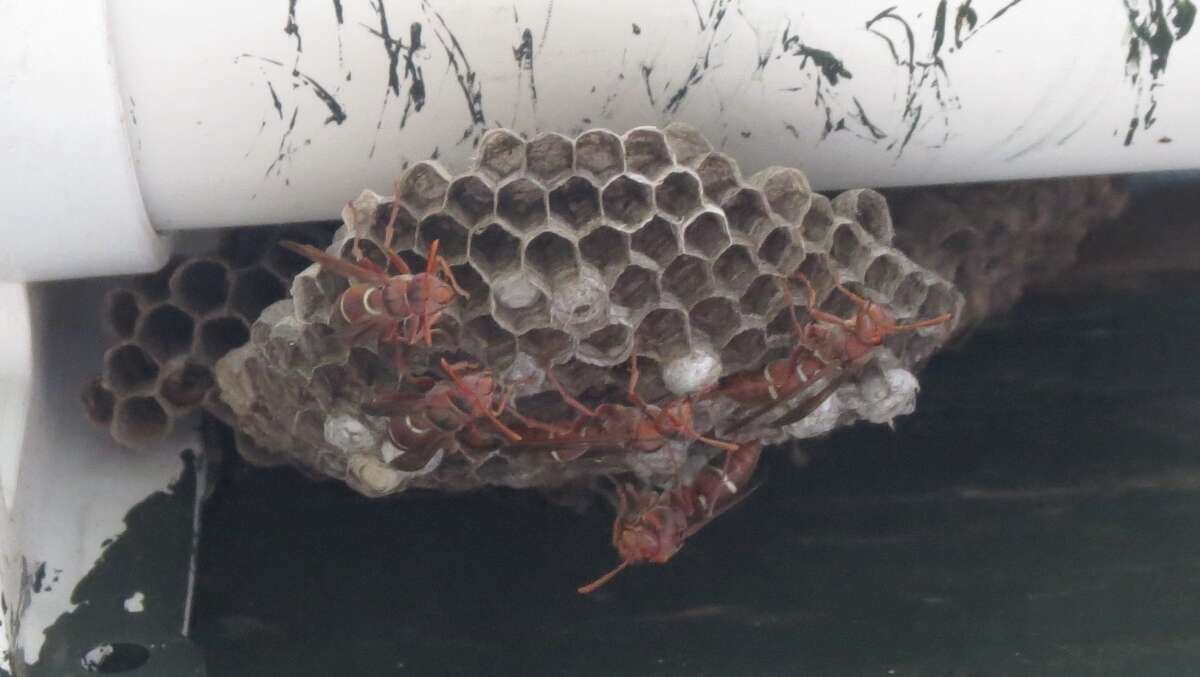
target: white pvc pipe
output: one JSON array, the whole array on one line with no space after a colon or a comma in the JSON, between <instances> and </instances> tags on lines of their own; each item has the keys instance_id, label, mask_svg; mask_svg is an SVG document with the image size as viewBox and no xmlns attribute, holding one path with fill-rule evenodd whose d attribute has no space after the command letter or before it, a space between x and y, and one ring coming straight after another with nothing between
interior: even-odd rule
<instances>
[{"instance_id":1,"label":"white pvc pipe","mask_svg":"<svg viewBox=\"0 0 1200 677\"><path fill-rule=\"evenodd\" d=\"M277 0L272 2L128 0L110 6L109 22L127 133L147 210L156 228L173 229L336 218L342 204L366 187L385 194L406 163L437 156L453 169L462 168L483 129L502 124L531 135L546 129L573 134L595 125L617 129L680 120L695 125L750 172L772 164L801 166L820 189L1187 168L1200 165L1200 83L1192 75L1200 64L1200 43L1173 4L1143 0L826 0L522 1L378 0ZM48 227L58 215L25 216ZM77 45L56 41L56 48L71 52ZM63 260L64 275L78 263Z\"/></svg>"},{"instance_id":2,"label":"white pvc pipe","mask_svg":"<svg viewBox=\"0 0 1200 677\"><path fill-rule=\"evenodd\" d=\"M151 228L142 202L125 125L126 117L109 48L105 3L65 0L0 3L0 230L5 236L0 251L0 280L33 280L151 270L161 265L167 254L166 244Z\"/></svg>"}]
</instances>

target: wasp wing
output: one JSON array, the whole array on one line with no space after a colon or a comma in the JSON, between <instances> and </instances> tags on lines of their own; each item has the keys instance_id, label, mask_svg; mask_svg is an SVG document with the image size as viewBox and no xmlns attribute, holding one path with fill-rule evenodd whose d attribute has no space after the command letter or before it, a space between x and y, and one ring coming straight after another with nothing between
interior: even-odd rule
<instances>
[{"instance_id":1,"label":"wasp wing","mask_svg":"<svg viewBox=\"0 0 1200 677\"><path fill-rule=\"evenodd\" d=\"M372 282L379 283L386 282L389 278L387 274L380 270L375 270L331 255L324 251L310 245L287 241L281 241L279 245L290 251L315 262L332 272L341 276L364 282Z\"/></svg>"}]
</instances>

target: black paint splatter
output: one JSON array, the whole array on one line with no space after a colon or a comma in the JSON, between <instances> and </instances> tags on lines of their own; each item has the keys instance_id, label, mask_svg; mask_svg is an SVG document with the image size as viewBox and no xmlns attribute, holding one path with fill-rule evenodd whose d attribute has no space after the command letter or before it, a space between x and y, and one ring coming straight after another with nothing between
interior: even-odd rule
<instances>
[{"instance_id":1,"label":"black paint splatter","mask_svg":"<svg viewBox=\"0 0 1200 677\"><path fill-rule=\"evenodd\" d=\"M550 0L548 4L546 16L543 28L543 32L538 45L539 52L541 51L545 44L547 38L554 7L554 0Z\"/></svg>"},{"instance_id":2,"label":"black paint splatter","mask_svg":"<svg viewBox=\"0 0 1200 677\"><path fill-rule=\"evenodd\" d=\"M41 562L36 568L33 575L32 586L31 585L33 593L38 593L42 592L46 574L46 566L45 562Z\"/></svg>"},{"instance_id":3,"label":"black paint splatter","mask_svg":"<svg viewBox=\"0 0 1200 677\"><path fill-rule=\"evenodd\" d=\"M346 112L336 97L323 87L316 80L294 68L290 71L293 78L293 90L303 86L309 87L321 102L328 108L330 115L325 121L326 125L332 122L341 125L347 118ZM277 60L250 54L243 54L234 60L236 64L241 58L250 58L280 67L285 67L283 63Z\"/></svg>"},{"instance_id":4,"label":"black paint splatter","mask_svg":"<svg viewBox=\"0 0 1200 677\"><path fill-rule=\"evenodd\" d=\"M298 117L299 106L295 106L293 110L289 124L281 137L275 158L264 173L264 176L270 176L273 171L286 159L290 158L296 150L294 146L289 145L289 140L291 135L295 128Z\"/></svg>"},{"instance_id":5,"label":"black paint splatter","mask_svg":"<svg viewBox=\"0 0 1200 677\"><path fill-rule=\"evenodd\" d=\"M339 25L343 25L344 21L343 8L341 0L332 0L335 12L336 20Z\"/></svg>"},{"instance_id":6,"label":"black paint splatter","mask_svg":"<svg viewBox=\"0 0 1200 677\"><path fill-rule=\"evenodd\" d=\"M325 119L324 124L335 123L340 126L347 118L345 111L341 105L334 96L312 78L294 69L292 72L293 77L298 78L312 88L314 93L328 108L330 115Z\"/></svg>"},{"instance_id":7,"label":"black paint splatter","mask_svg":"<svg viewBox=\"0 0 1200 677\"><path fill-rule=\"evenodd\" d=\"M939 113L937 120L941 123L943 144L949 137L949 110L959 107L958 99L950 89L948 75L940 52L945 38L947 0L939 0L928 56L922 59L917 58L917 37L908 21L896 12L894 7L884 10L865 23L867 30L883 39L895 64L906 69L908 75L902 121L904 132L898 145L898 154L902 155L918 128L922 126L926 104L935 107ZM888 26L898 26L902 31L902 38L894 38L885 31ZM895 141L888 148L897 147ZM897 49L898 40L902 45Z\"/></svg>"},{"instance_id":8,"label":"black paint splatter","mask_svg":"<svg viewBox=\"0 0 1200 677\"><path fill-rule=\"evenodd\" d=\"M131 95L129 98L130 103L129 112L132 125L136 127L138 123L136 115L136 104L134 99Z\"/></svg>"},{"instance_id":9,"label":"black paint splatter","mask_svg":"<svg viewBox=\"0 0 1200 677\"><path fill-rule=\"evenodd\" d=\"M430 6L427 0L422 0L422 8L436 20L432 25L435 36L445 51L449 64L463 93L471 123L464 132L461 140L464 141L471 137L474 131L476 144L487 124L483 106L481 83L476 72L472 68L459 41L440 14Z\"/></svg>"},{"instance_id":10,"label":"black paint splatter","mask_svg":"<svg viewBox=\"0 0 1200 677\"><path fill-rule=\"evenodd\" d=\"M1166 70L1170 53L1175 44L1190 32L1196 18L1196 8L1191 0L1144 0L1135 4L1135 0L1125 0L1129 25L1132 31L1126 61L1126 76L1135 90L1137 96L1133 113L1124 141L1125 146L1131 145L1138 129L1149 130L1157 120L1154 116L1157 106L1157 90L1162 86L1158 79ZM1144 64L1147 56L1150 63Z\"/></svg>"},{"instance_id":11,"label":"black paint splatter","mask_svg":"<svg viewBox=\"0 0 1200 677\"><path fill-rule=\"evenodd\" d=\"M281 102L272 83L268 79L267 83L273 106L280 120L282 120L283 115Z\"/></svg>"},{"instance_id":12,"label":"black paint splatter","mask_svg":"<svg viewBox=\"0 0 1200 677\"><path fill-rule=\"evenodd\" d=\"M298 0L289 0L288 5L288 9L287 22L284 29L285 34L294 36L296 41L297 63L298 63L300 53L302 53L302 39L298 25L296 21L296 12Z\"/></svg>"},{"instance_id":13,"label":"black paint splatter","mask_svg":"<svg viewBox=\"0 0 1200 677\"><path fill-rule=\"evenodd\" d=\"M802 42L798 34L792 34L790 21L784 28L781 38L782 53L798 58L797 69L811 82L811 87L802 85L787 88L783 91L813 91L813 105L821 111L825 118L821 139L825 138L833 132L848 131L863 139L874 140L879 138L870 128L865 135L850 125L866 115L857 115L851 111L836 93L836 86L844 80L852 79L853 75L841 60L829 51L813 47Z\"/></svg>"},{"instance_id":14,"label":"black paint splatter","mask_svg":"<svg viewBox=\"0 0 1200 677\"><path fill-rule=\"evenodd\" d=\"M867 116L863 107L857 97L852 99L856 109L856 118L868 131L875 139L880 140L886 138L887 134L873 124Z\"/></svg>"},{"instance_id":15,"label":"black paint splatter","mask_svg":"<svg viewBox=\"0 0 1200 677\"><path fill-rule=\"evenodd\" d=\"M700 32L708 37L707 44L702 55L698 55L691 67L688 74L668 100L664 108L666 113L676 113L689 92L691 87L700 83L712 64L711 60L712 52L718 36L720 27L726 15L732 0L713 0L709 9L706 22L694 0L693 3L700 21ZM669 81L665 87L670 87Z\"/></svg>"},{"instance_id":16,"label":"black paint splatter","mask_svg":"<svg viewBox=\"0 0 1200 677\"><path fill-rule=\"evenodd\" d=\"M645 85L647 94L651 107L656 107L656 104L650 80L650 77L653 71L653 66L648 64L642 64L640 68Z\"/></svg>"},{"instance_id":17,"label":"black paint splatter","mask_svg":"<svg viewBox=\"0 0 1200 677\"><path fill-rule=\"evenodd\" d=\"M634 35L640 35L642 31L641 27L636 23L632 23L632 31Z\"/></svg>"},{"instance_id":18,"label":"black paint splatter","mask_svg":"<svg viewBox=\"0 0 1200 677\"><path fill-rule=\"evenodd\" d=\"M532 33L529 28L525 28L522 33L520 43L511 50L518 69L518 92L520 89L522 76L526 71L529 75L530 97L536 111L537 93L534 71L534 50Z\"/></svg>"},{"instance_id":19,"label":"black paint splatter","mask_svg":"<svg viewBox=\"0 0 1200 677\"><path fill-rule=\"evenodd\" d=\"M792 134L795 138L799 139L800 136L797 128L793 124L789 123L785 123L784 126L787 131Z\"/></svg>"},{"instance_id":20,"label":"black paint splatter","mask_svg":"<svg viewBox=\"0 0 1200 677\"><path fill-rule=\"evenodd\" d=\"M385 90L377 130L382 126L383 115L389 95L401 96L401 81L407 79L409 83L407 99L400 123L401 130L405 127L410 112L422 110L426 100L426 89L422 69L415 63L414 54L425 47L422 42L422 23L416 22L410 23L409 38L407 45L391 33L383 0L371 3L379 18L379 29L364 26L370 33L381 39L388 61L388 80ZM404 60L404 76L400 75L400 60L402 56ZM374 144L369 155L373 156Z\"/></svg>"}]
</instances>

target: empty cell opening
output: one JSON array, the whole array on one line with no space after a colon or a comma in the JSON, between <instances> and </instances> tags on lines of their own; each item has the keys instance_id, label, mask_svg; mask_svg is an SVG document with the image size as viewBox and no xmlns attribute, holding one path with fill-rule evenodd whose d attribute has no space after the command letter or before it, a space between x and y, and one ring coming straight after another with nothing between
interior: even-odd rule
<instances>
[{"instance_id":1,"label":"empty cell opening","mask_svg":"<svg viewBox=\"0 0 1200 677\"><path fill-rule=\"evenodd\" d=\"M791 251L793 243L791 236L787 228L781 227L773 230L764 240L758 251L759 258L777 267L781 265Z\"/></svg>"},{"instance_id":2,"label":"empty cell opening","mask_svg":"<svg viewBox=\"0 0 1200 677\"><path fill-rule=\"evenodd\" d=\"M387 226L391 222L393 234L390 246L395 250L411 249L415 244L418 220L409 209L395 202L380 205L369 235L382 244L386 241ZM395 217L393 221L393 206Z\"/></svg>"},{"instance_id":3,"label":"empty cell opening","mask_svg":"<svg viewBox=\"0 0 1200 677\"><path fill-rule=\"evenodd\" d=\"M699 302L690 312L690 318L693 326L703 331L711 338L714 345L722 345L738 327L740 322L738 310L733 301L719 297L714 297Z\"/></svg>"},{"instance_id":4,"label":"empty cell opening","mask_svg":"<svg viewBox=\"0 0 1200 677\"><path fill-rule=\"evenodd\" d=\"M245 322L235 317L222 317L208 320L200 328L200 346L202 354L209 360L214 362L222 357L232 350L245 344L249 337L249 332Z\"/></svg>"},{"instance_id":5,"label":"empty cell opening","mask_svg":"<svg viewBox=\"0 0 1200 677\"><path fill-rule=\"evenodd\" d=\"M621 232L608 227L601 227L591 233L580 241L580 252L584 259L596 267L609 279L628 264L629 246L626 241L626 236Z\"/></svg>"},{"instance_id":6,"label":"empty cell opening","mask_svg":"<svg viewBox=\"0 0 1200 677\"><path fill-rule=\"evenodd\" d=\"M804 217L802 229L803 237L811 242L824 243L834 224L832 208L828 199L818 194L813 194L812 205Z\"/></svg>"},{"instance_id":7,"label":"empty cell opening","mask_svg":"<svg viewBox=\"0 0 1200 677\"><path fill-rule=\"evenodd\" d=\"M134 332L140 313L136 295L128 290L114 290L107 298L107 310L106 315L108 323L114 332L122 338L129 338Z\"/></svg>"},{"instance_id":8,"label":"empty cell opening","mask_svg":"<svg viewBox=\"0 0 1200 677\"><path fill-rule=\"evenodd\" d=\"M919 319L929 319L953 311L955 303L954 295L949 288L939 283L929 287L924 302L921 307ZM945 325L950 326L953 322L953 318Z\"/></svg>"},{"instance_id":9,"label":"empty cell opening","mask_svg":"<svg viewBox=\"0 0 1200 677\"><path fill-rule=\"evenodd\" d=\"M461 304L468 312L487 305L489 287L474 266L470 264L451 265L451 270L459 287L469 295L466 299L460 297L456 303Z\"/></svg>"},{"instance_id":10,"label":"empty cell opening","mask_svg":"<svg viewBox=\"0 0 1200 677\"><path fill-rule=\"evenodd\" d=\"M713 288L703 260L686 254L676 258L663 274L663 286L665 290L673 294L685 305L689 305L699 299L712 294Z\"/></svg>"},{"instance_id":11,"label":"empty cell opening","mask_svg":"<svg viewBox=\"0 0 1200 677\"><path fill-rule=\"evenodd\" d=\"M765 333L759 329L747 329L737 334L725 345L720 354L722 362L726 369L730 373L744 370L762 364L761 359L766 350L766 342Z\"/></svg>"},{"instance_id":12,"label":"empty cell opening","mask_svg":"<svg viewBox=\"0 0 1200 677\"><path fill-rule=\"evenodd\" d=\"M672 225L659 217L656 217L632 234L631 248L645 255L661 266L665 266L679 254L680 248Z\"/></svg>"},{"instance_id":13,"label":"empty cell opening","mask_svg":"<svg viewBox=\"0 0 1200 677\"><path fill-rule=\"evenodd\" d=\"M713 202L722 202L727 194L737 188L738 184L737 168L733 160L720 153L710 153L700 164L697 170L706 196Z\"/></svg>"},{"instance_id":14,"label":"empty cell opening","mask_svg":"<svg viewBox=\"0 0 1200 677\"><path fill-rule=\"evenodd\" d=\"M603 328L593 333L582 342L579 351L582 356L596 361L611 362L618 360L623 356L628 346L630 337L630 331L626 326L613 324Z\"/></svg>"},{"instance_id":15,"label":"empty cell opening","mask_svg":"<svg viewBox=\"0 0 1200 677\"><path fill-rule=\"evenodd\" d=\"M608 368L587 363L577 358L572 358L562 365L553 367L554 374L568 392L587 401L587 391L606 383L610 376Z\"/></svg>"},{"instance_id":16,"label":"empty cell opening","mask_svg":"<svg viewBox=\"0 0 1200 677\"><path fill-rule=\"evenodd\" d=\"M678 219L686 216L700 207L701 202L699 181L691 174L684 172L677 172L667 176L656 188L656 203L658 209Z\"/></svg>"},{"instance_id":17,"label":"empty cell opening","mask_svg":"<svg viewBox=\"0 0 1200 677\"><path fill-rule=\"evenodd\" d=\"M763 185L763 191L771 209L790 224L800 224L812 204L812 193L806 178L800 171L793 169L784 169L773 172Z\"/></svg>"},{"instance_id":18,"label":"empty cell opening","mask_svg":"<svg viewBox=\"0 0 1200 677\"><path fill-rule=\"evenodd\" d=\"M268 227L258 227L256 228L238 228L230 230L223 235L218 246L218 256L235 269L248 267L259 262L269 249L275 246L278 240L279 233L276 228Z\"/></svg>"},{"instance_id":19,"label":"empty cell opening","mask_svg":"<svg viewBox=\"0 0 1200 677\"><path fill-rule=\"evenodd\" d=\"M659 403L671 398L672 394L665 384L662 367L659 361L653 357L639 357L638 364L640 375L636 390L643 400L650 403ZM663 359L676 356L678 351L671 351L669 355ZM685 345L682 350L685 354L687 349Z\"/></svg>"},{"instance_id":20,"label":"empty cell opening","mask_svg":"<svg viewBox=\"0 0 1200 677\"><path fill-rule=\"evenodd\" d=\"M516 338L502 327L492 318L488 316L480 316L466 324L466 332L474 339L487 366L494 368L499 368L508 364L516 354Z\"/></svg>"},{"instance_id":21,"label":"empty cell opening","mask_svg":"<svg viewBox=\"0 0 1200 677\"><path fill-rule=\"evenodd\" d=\"M652 195L650 186L639 182L625 175L616 179L605 188L603 194L603 203L605 216L610 220L628 226L637 226L650 216L652 208Z\"/></svg>"},{"instance_id":22,"label":"empty cell opening","mask_svg":"<svg viewBox=\"0 0 1200 677\"><path fill-rule=\"evenodd\" d=\"M152 397L134 397L122 401L117 404L112 430L114 436L118 441L131 446L142 446L150 444L163 438L167 433L169 420L167 414L161 405Z\"/></svg>"},{"instance_id":23,"label":"empty cell opening","mask_svg":"<svg viewBox=\"0 0 1200 677\"><path fill-rule=\"evenodd\" d=\"M264 259L266 265L283 278L286 282L305 269L312 263L309 259L279 246L277 242L285 240L313 246L322 249L329 245L335 228L332 223L317 223L297 226L284 229L275 244L267 249Z\"/></svg>"},{"instance_id":24,"label":"empty cell opening","mask_svg":"<svg viewBox=\"0 0 1200 677\"><path fill-rule=\"evenodd\" d=\"M538 185L528 179L519 179L501 188L498 200L498 214L521 231L533 230L546 222L546 209L544 192Z\"/></svg>"},{"instance_id":25,"label":"empty cell opening","mask_svg":"<svg viewBox=\"0 0 1200 677\"><path fill-rule=\"evenodd\" d=\"M568 352L573 344L570 336L564 332L549 328L539 328L530 331L520 336L519 343L521 351L535 358L539 363L546 364L552 362Z\"/></svg>"},{"instance_id":26,"label":"empty cell opening","mask_svg":"<svg viewBox=\"0 0 1200 677\"><path fill-rule=\"evenodd\" d=\"M199 405L211 388L216 384L211 372L203 366L191 363L186 363L166 376L160 386L160 393L164 400L178 408L186 408Z\"/></svg>"},{"instance_id":27,"label":"empty cell opening","mask_svg":"<svg viewBox=\"0 0 1200 677\"><path fill-rule=\"evenodd\" d=\"M782 282L777 276L769 275L764 275L755 279L750 286L742 296L740 303L741 308L744 313L760 316L765 316L776 300L781 294L780 286Z\"/></svg>"},{"instance_id":28,"label":"empty cell opening","mask_svg":"<svg viewBox=\"0 0 1200 677\"><path fill-rule=\"evenodd\" d=\"M490 187L477 177L467 176L457 180L450 186L447 202L449 208L454 210L468 224L474 224L491 215L495 206L495 197Z\"/></svg>"},{"instance_id":29,"label":"empty cell opening","mask_svg":"<svg viewBox=\"0 0 1200 677\"><path fill-rule=\"evenodd\" d=\"M230 302L230 307L248 322L252 322L270 305L286 296L287 290L284 284L275 276L263 269L253 269L239 273L233 284Z\"/></svg>"},{"instance_id":30,"label":"empty cell opening","mask_svg":"<svg viewBox=\"0 0 1200 677\"><path fill-rule=\"evenodd\" d=\"M203 314L218 308L226 302L229 290L226 267L215 261L199 260L184 265L175 275L173 284L178 301L186 308L198 314ZM291 256L295 257L299 256L278 248Z\"/></svg>"},{"instance_id":31,"label":"empty cell opening","mask_svg":"<svg viewBox=\"0 0 1200 677\"><path fill-rule=\"evenodd\" d=\"M134 277L132 285L136 291L140 292L144 299L150 303L154 303L166 300L170 294L169 282L176 269L180 266L183 261L182 257L175 256L171 258L165 266L157 272Z\"/></svg>"},{"instance_id":32,"label":"empty cell opening","mask_svg":"<svg viewBox=\"0 0 1200 677\"><path fill-rule=\"evenodd\" d=\"M627 165L630 170L644 175L653 180L670 166L671 162L670 152L660 131L648 129L636 129L629 132L625 138L625 148Z\"/></svg>"},{"instance_id":33,"label":"empty cell opening","mask_svg":"<svg viewBox=\"0 0 1200 677\"><path fill-rule=\"evenodd\" d=\"M318 446L323 446L325 442L324 433L324 425L325 415L320 410L306 409L298 412L293 420L292 432L299 439Z\"/></svg>"},{"instance_id":34,"label":"empty cell opening","mask_svg":"<svg viewBox=\"0 0 1200 677\"><path fill-rule=\"evenodd\" d=\"M712 212L707 212L698 216L685 228L684 235L685 244L690 251L699 253L706 257L711 259L728 246L730 241L726 228L720 215Z\"/></svg>"},{"instance_id":35,"label":"empty cell opening","mask_svg":"<svg viewBox=\"0 0 1200 677\"><path fill-rule=\"evenodd\" d=\"M523 140L512 134L502 130L495 130L486 134L480 144L479 159L479 167L489 172L498 179L504 178L520 170L525 161L524 144Z\"/></svg>"},{"instance_id":36,"label":"empty cell opening","mask_svg":"<svg viewBox=\"0 0 1200 677\"><path fill-rule=\"evenodd\" d=\"M751 282L758 271L748 250L741 246L734 246L723 252L714 264L714 274L721 285L740 293Z\"/></svg>"},{"instance_id":37,"label":"empty cell opening","mask_svg":"<svg viewBox=\"0 0 1200 677\"><path fill-rule=\"evenodd\" d=\"M667 308L658 308L649 313L637 328L637 349L641 351L650 351L664 359L687 353L688 334L687 316L679 310Z\"/></svg>"},{"instance_id":38,"label":"empty cell opening","mask_svg":"<svg viewBox=\"0 0 1200 677\"><path fill-rule=\"evenodd\" d=\"M574 159L573 147L570 141L564 137L556 134L546 134L537 137L527 145L527 165L528 171L543 181L547 183L570 171L573 165Z\"/></svg>"},{"instance_id":39,"label":"empty cell opening","mask_svg":"<svg viewBox=\"0 0 1200 677\"><path fill-rule=\"evenodd\" d=\"M600 212L599 192L587 179L580 177L572 177L551 192L549 198L550 208L556 217L575 229L580 230L599 220Z\"/></svg>"},{"instance_id":40,"label":"empty cell opening","mask_svg":"<svg viewBox=\"0 0 1200 677\"><path fill-rule=\"evenodd\" d=\"M575 155L577 167L592 173L603 182L609 179L624 170L623 154L620 139L611 133L600 130L595 130L580 135L575 144Z\"/></svg>"},{"instance_id":41,"label":"empty cell opening","mask_svg":"<svg viewBox=\"0 0 1200 677\"><path fill-rule=\"evenodd\" d=\"M399 181L397 186L399 198L412 207L421 212L440 207L444 201L448 185L448 181L435 166L427 163L418 163L405 172Z\"/></svg>"},{"instance_id":42,"label":"empty cell opening","mask_svg":"<svg viewBox=\"0 0 1200 677\"><path fill-rule=\"evenodd\" d=\"M547 279L551 280L566 276L574 276L578 271L578 263L576 259L575 249L571 242L562 237L546 231L538 236L526 246L524 258L527 265Z\"/></svg>"},{"instance_id":43,"label":"empty cell opening","mask_svg":"<svg viewBox=\"0 0 1200 677\"><path fill-rule=\"evenodd\" d=\"M709 152L711 148L707 141L698 130L685 124L677 123L670 123L663 131L667 138L668 144L673 151L678 162L682 164L691 164L705 154Z\"/></svg>"},{"instance_id":44,"label":"empty cell opening","mask_svg":"<svg viewBox=\"0 0 1200 677\"><path fill-rule=\"evenodd\" d=\"M898 261L889 255L882 255L871 263L864 275L864 284L870 288L886 292L898 281L902 273L902 269Z\"/></svg>"},{"instance_id":45,"label":"empty cell opening","mask_svg":"<svg viewBox=\"0 0 1200 677\"><path fill-rule=\"evenodd\" d=\"M857 193L855 220L870 234L876 239L886 244L891 242L893 235L893 223L886 200L883 195L873 190L865 189Z\"/></svg>"},{"instance_id":46,"label":"empty cell opening","mask_svg":"<svg viewBox=\"0 0 1200 677\"><path fill-rule=\"evenodd\" d=\"M468 241L468 233L465 227L446 214L438 214L429 217L421 222L419 230L419 240L422 250L427 253L435 240L439 243L438 255L454 265L465 261Z\"/></svg>"},{"instance_id":47,"label":"empty cell opening","mask_svg":"<svg viewBox=\"0 0 1200 677\"><path fill-rule=\"evenodd\" d=\"M349 238L342 243L338 257L353 262L359 261L358 254L355 248L356 244L363 257L381 267L385 268L389 267L389 261L383 250L372 241L367 239L359 239Z\"/></svg>"},{"instance_id":48,"label":"empty cell opening","mask_svg":"<svg viewBox=\"0 0 1200 677\"><path fill-rule=\"evenodd\" d=\"M764 199L760 193L751 189L744 189L739 191L725 203L724 207L729 226L732 231L740 232L752 239L768 221L769 217Z\"/></svg>"},{"instance_id":49,"label":"empty cell opening","mask_svg":"<svg viewBox=\"0 0 1200 677\"><path fill-rule=\"evenodd\" d=\"M828 292L834 285L834 273L830 268L831 261L825 256L809 256L804 259L797 272L806 276L818 292L818 299L823 296L822 291ZM799 290L797 298L802 299L807 299L807 290L797 281L792 288Z\"/></svg>"},{"instance_id":50,"label":"empty cell opening","mask_svg":"<svg viewBox=\"0 0 1200 677\"><path fill-rule=\"evenodd\" d=\"M105 388L101 380L97 378L92 380L83 390L81 394L81 400L84 406L88 419L97 425L109 425L113 419L116 400L112 392Z\"/></svg>"},{"instance_id":51,"label":"empty cell opening","mask_svg":"<svg viewBox=\"0 0 1200 677\"><path fill-rule=\"evenodd\" d=\"M617 279L610 293L610 298L615 304L629 308L638 309L657 304L659 297L658 289L655 283L655 275L652 271L636 266L630 266L623 271Z\"/></svg>"},{"instance_id":52,"label":"empty cell opening","mask_svg":"<svg viewBox=\"0 0 1200 677\"><path fill-rule=\"evenodd\" d=\"M162 305L153 309L143 318L137 334L137 341L153 355L164 360L187 351L191 346L193 340L194 320L182 310L172 305Z\"/></svg>"},{"instance_id":53,"label":"empty cell opening","mask_svg":"<svg viewBox=\"0 0 1200 677\"><path fill-rule=\"evenodd\" d=\"M484 229L471 235L469 256L472 263L488 276L492 276L503 271L516 270L520 266L519 240L498 224L491 224Z\"/></svg>"},{"instance_id":54,"label":"empty cell opening","mask_svg":"<svg viewBox=\"0 0 1200 677\"><path fill-rule=\"evenodd\" d=\"M857 235L851 226L847 224L838 228L834 234L830 254L846 268L854 268L863 249Z\"/></svg>"}]
</instances>

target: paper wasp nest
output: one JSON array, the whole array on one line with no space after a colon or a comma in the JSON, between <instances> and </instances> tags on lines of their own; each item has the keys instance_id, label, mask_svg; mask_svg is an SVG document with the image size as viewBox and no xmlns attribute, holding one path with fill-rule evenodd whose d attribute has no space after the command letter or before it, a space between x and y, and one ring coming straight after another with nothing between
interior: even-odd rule
<instances>
[{"instance_id":1,"label":"paper wasp nest","mask_svg":"<svg viewBox=\"0 0 1200 677\"><path fill-rule=\"evenodd\" d=\"M849 317L853 307L831 289L835 277L891 309L900 321L960 312L963 298L949 282L913 262L892 246L893 226L884 198L872 190L849 191L831 201L811 191L801 171L775 167L743 179L734 160L712 149L693 128L673 124L665 129L637 128L621 136L605 130L588 131L573 139L548 133L528 141L501 129L483 137L474 168L454 176L433 161L409 167L396 184L400 210L393 247L417 271L435 239L469 297L458 301L437 323L433 348L408 347L409 359L418 370L443 353L470 359L518 388L515 406L527 414L551 420L569 413L543 376L547 364L573 393L606 392L606 400L626 404L627 362L636 350L642 375L639 391L650 403L697 391L723 375L762 369L766 362L786 355L796 341L779 280L801 269L816 283L825 309ZM337 303L346 281L314 264L294 279L290 298L271 305L251 327L249 343L219 362L217 380L241 430L256 442L242 452L259 463L294 463L319 476L335 477L372 496L417 487L463 490L489 484L519 487L561 485L578 479L628 470L662 482L707 459L712 450L678 442L656 452L592 455L561 464L544 453L498 451L476 458L449 448L402 452L387 441L386 419L365 414L362 407L377 393L398 387L388 348L345 342ZM765 420L734 438L777 441L813 435L857 419L885 421L912 409L917 384L910 371L939 348L948 332L940 327L891 338L870 365L809 418L783 432ZM351 258L355 233L368 257L384 264L380 251L392 202L367 191L348 206L328 253ZM696 407L700 429L720 432L733 406L706 402ZM803 289L795 284L797 311L805 322Z\"/></svg>"},{"instance_id":2,"label":"paper wasp nest","mask_svg":"<svg viewBox=\"0 0 1200 677\"><path fill-rule=\"evenodd\" d=\"M118 340L105 354L102 375L86 387L82 396L89 419L108 428L115 440L125 446L142 449L166 437L177 420L203 407L228 420L228 411L217 396L212 368L220 358L249 339L249 326L269 304L285 297L294 275L309 264L305 259L275 246L280 237L315 244L328 244L331 229L319 225L282 228L269 227L232 231L224 237L213 257L175 258L157 273L131 278L129 286L113 290L107 297L103 321Z\"/></svg>"},{"instance_id":3,"label":"paper wasp nest","mask_svg":"<svg viewBox=\"0 0 1200 677\"><path fill-rule=\"evenodd\" d=\"M1048 281L1074 263L1079 245L1089 229L1120 214L1129 196L1114 177L1085 177L1081 178L996 183L902 190L888 195L897 227L896 243L909 257L952 281L967 299L957 329L963 329L990 315L1007 311L1027 288Z\"/></svg>"}]
</instances>

